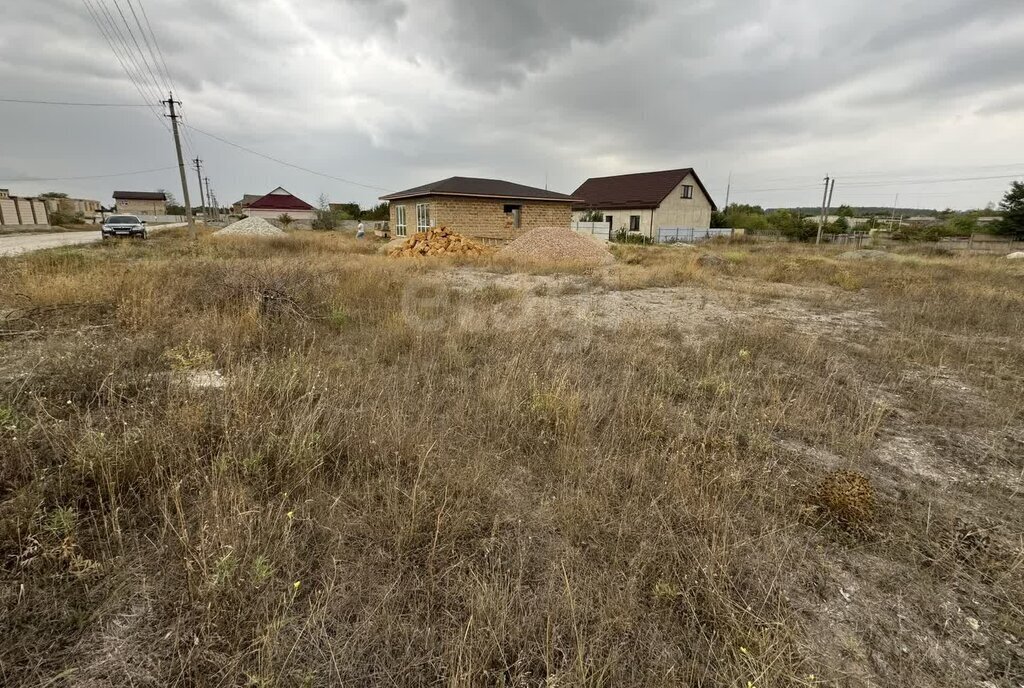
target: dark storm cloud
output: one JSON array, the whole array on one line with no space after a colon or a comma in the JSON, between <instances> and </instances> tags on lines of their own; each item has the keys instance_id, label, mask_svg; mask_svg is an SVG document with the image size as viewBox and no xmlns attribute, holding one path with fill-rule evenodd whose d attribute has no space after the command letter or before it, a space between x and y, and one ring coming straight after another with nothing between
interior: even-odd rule
<instances>
[{"instance_id":1,"label":"dark storm cloud","mask_svg":"<svg viewBox=\"0 0 1024 688\"><path fill-rule=\"evenodd\" d=\"M516 2L497 0L433 0L427 14L442 18L438 23L446 27L441 34L423 42L428 55L435 54L458 75L476 85L487 87L521 83L529 72L542 69L552 57L570 51L574 42L598 43L622 34L647 17L654 7L646 0L526 0Z\"/></svg>"}]
</instances>

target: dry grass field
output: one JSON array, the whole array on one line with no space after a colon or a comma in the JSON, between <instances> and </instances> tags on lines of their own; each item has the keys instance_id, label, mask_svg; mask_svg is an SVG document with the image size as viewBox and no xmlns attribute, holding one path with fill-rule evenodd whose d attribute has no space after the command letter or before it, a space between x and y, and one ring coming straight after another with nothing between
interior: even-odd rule
<instances>
[{"instance_id":1,"label":"dry grass field","mask_svg":"<svg viewBox=\"0 0 1024 688\"><path fill-rule=\"evenodd\" d=\"M299 231L276 239L186 239L179 230L150 239L0 258L0 684L7 686L849 686L1021 686L1024 668L1024 266L993 257L900 254L885 260L850 261L812 247L723 244L696 249L619 246L615 265L590 270L514 265L486 257L432 262L381 258L369 243Z\"/></svg>"}]
</instances>

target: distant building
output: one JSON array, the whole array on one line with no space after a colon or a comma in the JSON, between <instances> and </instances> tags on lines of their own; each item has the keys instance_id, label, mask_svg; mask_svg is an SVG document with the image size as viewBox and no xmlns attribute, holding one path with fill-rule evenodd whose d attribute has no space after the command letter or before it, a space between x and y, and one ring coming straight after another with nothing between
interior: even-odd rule
<instances>
[{"instance_id":1,"label":"distant building","mask_svg":"<svg viewBox=\"0 0 1024 688\"><path fill-rule=\"evenodd\" d=\"M242 211L244 215L251 217L261 217L265 219L275 219L282 215L287 215L293 220L299 222L307 222L316 218L316 211L311 205L293 195L282 187L278 188L252 202Z\"/></svg>"},{"instance_id":2,"label":"distant building","mask_svg":"<svg viewBox=\"0 0 1024 688\"><path fill-rule=\"evenodd\" d=\"M380 197L390 203L390 228L394 235L400 237L432 227L445 227L471 237L499 240L512 240L530 230L546 227L570 227L573 197L559 193L500 180L460 177L451 178Z\"/></svg>"},{"instance_id":3,"label":"distant building","mask_svg":"<svg viewBox=\"0 0 1024 688\"><path fill-rule=\"evenodd\" d=\"M150 192L116 191L112 194L115 201L115 209L117 213L152 216L167 215L167 198L163 192Z\"/></svg>"},{"instance_id":4,"label":"distant building","mask_svg":"<svg viewBox=\"0 0 1024 688\"><path fill-rule=\"evenodd\" d=\"M62 197L41 197L49 214L60 212L65 214L74 215L80 213L87 217L91 217L101 210L101 205L98 201L87 199L81 199Z\"/></svg>"},{"instance_id":5,"label":"distant building","mask_svg":"<svg viewBox=\"0 0 1024 688\"><path fill-rule=\"evenodd\" d=\"M243 214L245 209L249 207L254 202L263 197L260 195L244 194L242 199L233 204L231 210L232 210L232 214L239 215Z\"/></svg>"},{"instance_id":6,"label":"distant building","mask_svg":"<svg viewBox=\"0 0 1024 688\"><path fill-rule=\"evenodd\" d=\"M49 225L49 220L45 203L41 199L33 197L22 197L12 196L8 189L0 189L0 226L7 227L45 227Z\"/></svg>"},{"instance_id":7,"label":"distant building","mask_svg":"<svg viewBox=\"0 0 1024 688\"><path fill-rule=\"evenodd\" d=\"M711 214L717 207L694 170L690 167L682 169L591 178L584 182L572 195L580 201L573 204L573 219L580 222L585 215L599 213L602 221L608 223L611 232L622 231L634 232L656 240L659 228L709 229L711 222Z\"/></svg>"}]
</instances>

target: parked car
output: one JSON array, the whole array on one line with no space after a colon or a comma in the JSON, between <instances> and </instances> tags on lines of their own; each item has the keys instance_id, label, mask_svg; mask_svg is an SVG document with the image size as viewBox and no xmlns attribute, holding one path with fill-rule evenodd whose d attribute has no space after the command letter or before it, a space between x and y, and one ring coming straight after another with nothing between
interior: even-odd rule
<instances>
[{"instance_id":1,"label":"parked car","mask_svg":"<svg viewBox=\"0 0 1024 688\"><path fill-rule=\"evenodd\" d=\"M104 220L101 230L102 237L105 241L109 237L122 236L138 237L143 239L147 238L146 222L133 215L112 215Z\"/></svg>"}]
</instances>

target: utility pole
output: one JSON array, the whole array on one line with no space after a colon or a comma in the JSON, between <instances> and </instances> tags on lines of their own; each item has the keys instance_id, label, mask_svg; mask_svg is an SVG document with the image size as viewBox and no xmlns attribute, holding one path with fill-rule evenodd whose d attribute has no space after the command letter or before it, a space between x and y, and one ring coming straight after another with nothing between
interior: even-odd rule
<instances>
[{"instance_id":1,"label":"utility pole","mask_svg":"<svg viewBox=\"0 0 1024 688\"><path fill-rule=\"evenodd\" d=\"M186 177L184 160L182 154L179 134L178 117L175 110L175 106L182 103L174 100L173 93L169 93L169 97L167 101L160 101L169 107L170 114L166 115L172 120L172 127L173 137L176 149L178 164L184 199L186 218L189 230L189 236L191 240L196 240L196 230L192 212L188 187Z\"/></svg>"},{"instance_id":2,"label":"utility pole","mask_svg":"<svg viewBox=\"0 0 1024 688\"><path fill-rule=\"evenodd\" d=\"M727 185L727 190L725 202L724 211L727 212L729 207L729 201L731 190L731 179L732 173L730 170Z\"/></svg>"},{"instance_id":3,"label":"utility pole","mask_svg":"<svg viewBox=\"0 0 1024 688\"><path fill-rule=\"evenodd\" d=\"M199 183L200 200L200 204L202 208L204 219L206 218L209 213L203 191L203 179L201 171L202 160L198 157L193 160L195 170L196 170Z\"/></svg>"},{"instance_id":4,"label":"utility pole","mask_svg":"<svg viewBox=\"0 0 1024 688\"><path fill-rule=\"evenodd\" d=\"M829 185L830 177L826 175L824 179L824 187L821 214L819 217L818 229L817 233L816 244L820 244L822 236L825 219L826 207L829 189Z\"/></svg>"},{"instance_id":5,"label":"utility pole","mask_svg":"<svg viewBox=\"0 0 1024 688\"><path fill-rule=\"evenodd\" d=\"M896 212L898 203L899 194L897 193L894 200L893 208L889 226L889 232L893 231L893 226L895 223Z\"/></svg>"},{"instance_id":6,"label":"utility pole","mask_svg":"<svg viewBox=\"0 0 1024 688\"><path fill-rule=\"evenodd\" d=\"M828 218L830 215L832 204L832 200L836 179L832 177L831 181L826 208L825 219L827 224Z\"/></svg>"},{"instance_id":7,"label":"utility pole","mask_svg":"<svg viewBox=\"0 0 1024 688\"><path fill-rule=\"evenodd\" d=\"M207 198L207 208L211 209L215 219L219 221L219 209L216 205L215 199L210 185L210 181L208 177L205 178Z\"/></svg>"}]
</instances>

